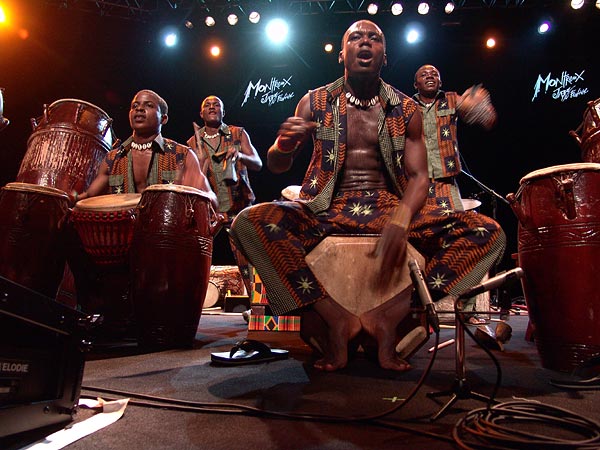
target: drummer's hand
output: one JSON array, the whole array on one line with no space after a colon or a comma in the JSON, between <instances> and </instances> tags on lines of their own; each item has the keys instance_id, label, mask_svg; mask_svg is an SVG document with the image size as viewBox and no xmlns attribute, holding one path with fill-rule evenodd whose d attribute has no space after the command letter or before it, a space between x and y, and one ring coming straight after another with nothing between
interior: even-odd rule
<instances>
[{"instance_id":1,"label":"drummer's hand","mask_svg":"<svg viewBox=\"0 0 600 450\"><path fill-rule=\"evenodd\" d=\"M374 254L377 266L377 275L374 281L375 286L378 290L383 291L395 281L400 268L405 261L408 233L406 229L394 225L388 224L383 230L381 236L378 240Z\"/></svg>"},{"instance_id":2,"label":"drummer's hand","mask_svg":"<svg viewBox=\"0 0 600 450\"><path fill-rule=\"evenodd\" d=\"M285 151L290 151L302 143L311 135L312 131L316 128L317 124L316 122L308 121L300 117L294 116L287 119L282 123L278 132L278 144L281 149Z\"/></svg>"}]
</instances>

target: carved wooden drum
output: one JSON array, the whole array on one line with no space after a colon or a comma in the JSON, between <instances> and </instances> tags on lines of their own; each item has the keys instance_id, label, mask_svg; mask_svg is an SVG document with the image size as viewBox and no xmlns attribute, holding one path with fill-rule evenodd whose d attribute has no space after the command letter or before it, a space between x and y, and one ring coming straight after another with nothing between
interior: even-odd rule
<instances>
[{"instance_id":1,"label":"carved wooden drum","mask_svg":"<svg viewBox=\"0 0 600 450\"><path fill-rule=\"evenodd\" d=\"M600 316L600 291L598 287L598 263L600 259L600 163L579 163L554 166L532 172L521 179L517 195L509 195L511 206L519 220L518 233L518 245L519 265L526 272L523 284L530 320L535 330L535 341L544 367L562 371L570 371L600 353L600 328L597 321Z\"/></svg>"},{"instance_id":2,"label":"carved wooden drum","mask_svg":"<svg viewBox=\"0 0 600 450\"><path fill-rule=\"evenodd\" d=\"M132 273L132 298L136 320L139 327L139 346L150 348L190 347L194 341L208 284L211 265L213 241L212 236L215 225L210 222L215 216L208 198L199 190L191 187L175 185L151 185L143 191L139 206L139 214L134 229L130 261Z\"/></svg>"},{"instance_id":3,"label":"carved wooden drum","mask_svg":"<svg viewBox=\"0 0 600 450\"><path fill-rule=\"evenodd\" d=\"M583 120L576 131L571 131L569 134L574 137L580 146L582 161L587 162L600 163L600 99L595 99L597 100L588 102L586 110L584 111Z\"/></svg>"},{"instance_id":4,"label":"carved wooden drum","mask_svg":"<svg viewBox=\"0 0 600 450\"><path fill-rule=\"evenodd\" d=\"M43 116L32 121L34 131L28 141L28 146L17 176L17 181L58 188L68 193L73 191L82 192L88 188L106 154L112 147L115 138L112 128L112 119L100 108L90 103L75 99L61 99L44 108Z\"/></svg>"},{"instance_id":5,"label":"carved wooden drum","mask_svg":"<svg viewBox=\"0 0 600 450\"><path fill-rule=\"evenodd\" d=\"M65 256L63 241L63 228L68 216L69 199L66 193L55 188L25 183L13 182L4 186L0 192L0 210L2 214L0 225L0 275L15 282L54 298L63 275Z\"/></svg>"}]
</instances>

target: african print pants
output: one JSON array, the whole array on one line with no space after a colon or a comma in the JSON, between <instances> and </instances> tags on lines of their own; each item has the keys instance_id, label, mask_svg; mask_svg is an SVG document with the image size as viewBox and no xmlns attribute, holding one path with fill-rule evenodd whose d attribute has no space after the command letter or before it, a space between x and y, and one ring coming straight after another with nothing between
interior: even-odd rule
<instances>
[{"instance_id":1,"label":"african print pants","mask_svg":"<svg viewBox=\"0 0 600 450\"><path fill-rule=\"evenodd\" d=\"M379 234L389 219L389 215L399 201L398 197L386 191L354 191L339 193L333 200L330 209L316 215L300 202L281 201L257 204L242 211L233 222L230 233L239 248L256 268L265 286L271 309L275 315L283 315L327 297L327 293L305 262L306 255L327 236L333 234ZM426 259L425 274L430 289L435 292L458 295L479 282L488 271L502 257L506 243L504 232L494 220L474 212L454 212L426 205L413 219L409 231L409 241Z\"/></svg>"}]
</instances>

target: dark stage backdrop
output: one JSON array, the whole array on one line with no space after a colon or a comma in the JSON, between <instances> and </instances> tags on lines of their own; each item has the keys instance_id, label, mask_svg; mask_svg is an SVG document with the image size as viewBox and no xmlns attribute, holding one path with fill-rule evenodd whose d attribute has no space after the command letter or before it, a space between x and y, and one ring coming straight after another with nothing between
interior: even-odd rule
<instances>
[{"instance_id":1,"label":"dark stage backdrop","mask_svg":"<svg viewBox=\"0 0 600 450\"><path fill-rule=\"evenodd\" d=\"M184 18L162 14L143 22L45 6L44 1L6 2L19 16L19 26L29 29L29 39L21 40L12 29L0 29L0 87L4 87L5 114L12 124L0 133L0 185L15 180L31 131L30 119L41 116L44 105L65 98L81 99L103 108L114 120L114 131L120 139L129 136L127 113L131 97L141 88L155 89L170 103L169 122L163 129L164 136L183 142L192 134L192 122L198 119L199 104L204 97L212 93L225 100L225 122L245 127L263 159L282 119L293 114L296 103L307 90L331 81L343 73L336 59L342 33L353 21L369 17L359 14L292 17L290 44L276 50L263 39L264 24L251 25L242 20L237 28L221 25L209 30L200 23L190 30L182 26ZM496 7L458 10L451 17L438 14L418 18L407 13L395 18L388 14L372 18L386 32L388 61L382 77L409 95L414 94L413 77L417 67L430 62L441 70L444 88L461 92L474 83L483 83L490 91L500 118L497 127L489 133L474 127L460 126L460 148L468 169L481 182L503 196L518 189L521 177L536 169L581 161L578 145L567 133L580 125L587 103L599 97L597 51L599 39L600 11L587 4L582 11L573 11L562 1L551 7L532 6L517 8ZM266 168L250 177L260 202L278 198L285 185L299 184L309 159L307 155L299 158L290 174L274 175ZM510 238L508 256L516 250L516 220L508 206L499 200L494 212ZM166 49L161 45L159 32L166 23L178 24L181 38L178 48ZM408 46L402 37L408 24L419 21L424 27L425 39L420 45ZM554 32L540 37L535 30L542 15L554 18ZM483 189L463 175L460 180L463 196L479 195ZM209 44L219 41L225 49L219 61L205 58ZM498 47L490 52L483 47L487 32L496 32ZM483 193L481 212L493 214L492 197ZM335 44L333 55L322 52L324 42Z\"/></svg>"}]
</instances>

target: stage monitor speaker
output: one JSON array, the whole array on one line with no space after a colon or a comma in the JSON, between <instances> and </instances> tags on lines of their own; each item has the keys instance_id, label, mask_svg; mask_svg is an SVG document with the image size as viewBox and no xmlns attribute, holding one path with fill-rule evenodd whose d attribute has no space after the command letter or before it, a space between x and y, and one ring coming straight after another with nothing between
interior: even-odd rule
<instances>
[{"instance_id":1,"label":"stage monitor speaker","mask_svg":"<svg viewBox=\"0 0 600 450\"><path fill-rule=\"evenodd\" d=\"M91 319L86 315L59 303L39 293L0 276L0 437L11 435L47 426L71 421L79 400L85 359L86 341Z\"/></svg>"}]
</instances>

